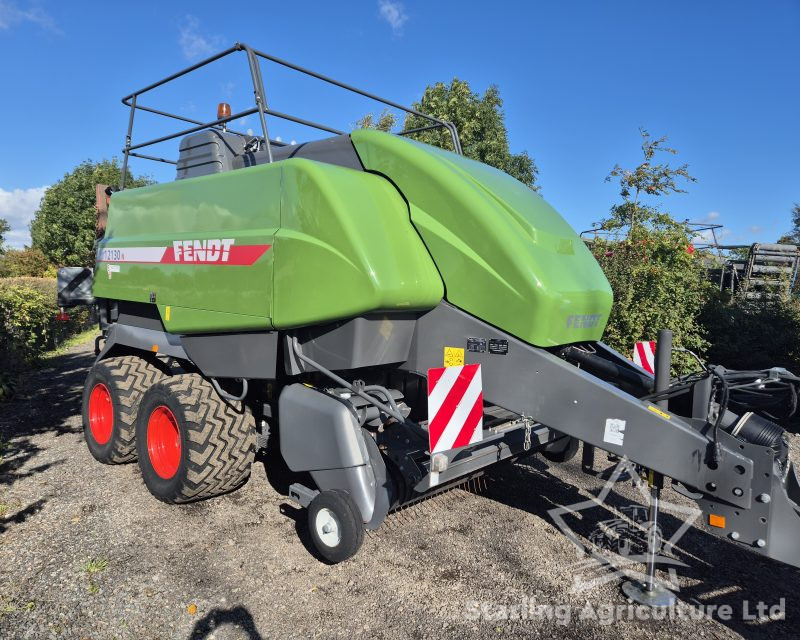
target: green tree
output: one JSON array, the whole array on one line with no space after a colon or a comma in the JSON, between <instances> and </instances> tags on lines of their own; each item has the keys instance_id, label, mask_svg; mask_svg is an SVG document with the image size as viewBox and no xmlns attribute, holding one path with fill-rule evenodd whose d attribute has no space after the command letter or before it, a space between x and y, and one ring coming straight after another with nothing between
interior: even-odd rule
<instances>
[{"instance_id":1,"label":"green tree","mask_svg":"<svg viewBox=\"0 0 800 640\"><path fill-rule=\"evenodd\" d=\"M611 216L601 222L604 230L618 231L629 226L626 236L599 237L592 242L592 251L606 275L614 293L614 303L604 337L605 341L622 353L630 354L636 341L656 339L658 329L667 328L673 330L675 346L703 353L709 345L698 317L712 294L713 287L707 279L702 258L692 245L692 232L686 223L679 222L653 204L642 203L641 196L661 196L682 191L675 181L680 177L693 182L686 164L674 170L663 164L650 164L654 154L660 150L676 154L675 150L661 147L666 137L652 140L646 131L642 130L645 161L634 170L624 170L616 164L609 177L620 177L622 202L611 207ZM673 364L674 372L683 373L696 368L696 364L688 353L677 352Z\"/></svg>"},{"instance_id":2,"label":"green tree","mask_svg":"<svg viewBox=\"0 0 800 640\"><path fill-rule=\"evenodd\" d=\"M47 258L41 250L34 248L28 248L20 250L9 249L0 259L0 277L43 277L54 271L51 266Z\"/></svg>"},{"instance_id":3,"label":"green tree","mask_svg":"<svg viewBox=\"0 0 800 640\"><path fill-rule=\"evenodd\" d=\"M50 262L59 266L92 266L94 261L95 225L95 184L119 185L121 169L116 159L98 162L84 161L46 190L39 208L30 226L33 247L41 250ZM128 188L151 184L153 180L143 177L134 177L129 173L126 179Z\"/></svg>"},{"instance_id":4,"label":"green tree","mask_svg":"<svg viewBox=\"0 0 800 640\"><path fill-rule=\"evenodd\" d=\"M668 163L652 164L656 153L678 154L676 150L665 145L667 135L654 140L646 129L640 127L639 131L642 139L641 148L644 161L633 169L626 169L616 164L606 178L607 183L617 178L621 188L620 192L623 202L611 207L611 218L605 221L606 228L618 228L627 224L631 233L640 219L648 220L653 218L655 211L653 207L641 203L642 195L655 196L662 196L674 193L686 193L685 189L679 187L679 181L696 182L696 178L689 174L687 163L673 169Z\"/></svg>"},{"instance_id":5,"label":"green tree","mask_svg":"<svg viewBox=\"0 0 800 640\"><path fill-rule=\"evenodd\" d=\"M5 234L10 230L10 226L6 219L0 218L0 256L6 251L5 244Z\"/></svg>"},{"instance_id":6,"label":"green tree","mask_svg":"<svg viewBox=\"0 0 800 640\"><path fill-rule=\"evenodd\" d=\"M504 171L536 191L540 188L536 183L538 168L526 151L516 154L510 152L508 137L499 89L496 85L491 85L482 96L472 90L467 82L454 78L449 85L441 82L428 86L419 102L414 103L413 107L418 111L453 123L458 131L463 151L466 156ZM413 134L415 139L443 148L453 150L450 132L440 128ZM428 120L409 114L404 120L404 129L412 129L431 125Z\"/></svg>"},{"instance_id":7,"label":"green tree","mask_svg":"<svg viewBox=\"0 0 800 640\"><path fill-rule=\"evenodd\" d=\"M374 113L368 113L354 124L354 129L373 129L386 132L390 132L395 127L398 119L395 113L386 108L376 117Z\"/></svg>"},{"instance_id":8,"label":"green tree","mask_svg":"<svg viewBox=\"0 0 800 640\"><path fill-rule=\"evenodd\" d=\"M780 237L778 242L782 244L793 244L800 245L800 203L795 203L791 211L793 228L790 232Z\"/></svg>"}]
</instances>

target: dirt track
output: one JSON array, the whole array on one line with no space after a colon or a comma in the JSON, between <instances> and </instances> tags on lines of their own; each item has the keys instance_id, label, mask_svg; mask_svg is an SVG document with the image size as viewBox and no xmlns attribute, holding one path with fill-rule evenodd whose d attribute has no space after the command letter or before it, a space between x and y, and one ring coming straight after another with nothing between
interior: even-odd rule
<instances>
[{"instance_id":1,"label":"dirt track","mask_svg":"<svg viewBox=\"0 0 800 640\"><path fill-rule=\"evenodd\" d=\"M292 507L281 493L287 479L271 461L257 463L249 484L230 496L182 507L164 505L151 497L140 480L136 463L111 468L94 462L84 444L80 424L80 390L92 357L89 343L53 360L51 368L33 373L21 384L18 398L0 406L0 429L5 442L0 469L0 638L325 638L554 637L612 638L629 637L677 638L798 637L798 571L738 550L695 528L682 537L674 555L689 566L678 569L680 609L688 616L690 604L731 605L731 620L619 621L606 625L607 607L626 604L616 579L582 591L573 585L573 574L588 579L610 575L585 559L555 525L547 510L577 503L599 493L603 482L580 473L579 458L558 468L538 459L494 470L483 494L456 490L391 517L390 524L368 538L357 557L339 566L326 566L311 553L303 512ZM760 623L743 620L742 602L776 604L785 597L786 620ZM601 522L619 514L601 504L566 520L582 540ZM606 503L618 508L642 499L629 483L619 486ZM667 512L663 529L668 536L679 527L680 520ZM516 620L503 620L503 606L518 605ZM545 608L531 614L530 601ZM474 602L487 604L487 617ZM800 438L792 436L794 448L800 450ZM664 498L678 501L671 490Z\"/></svg>"}]
</instances>

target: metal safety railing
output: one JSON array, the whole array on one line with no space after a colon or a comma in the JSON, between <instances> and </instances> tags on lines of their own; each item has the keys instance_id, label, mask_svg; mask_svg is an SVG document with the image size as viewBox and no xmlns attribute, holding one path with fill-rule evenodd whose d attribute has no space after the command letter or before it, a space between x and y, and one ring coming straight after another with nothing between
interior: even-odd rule
<instances>
[{"instance_id":1,"label":"metal safety railing","mask_svg":"<svg viewBox=\"0 0 800 640\"><path fill-rule=\"evenodd\" d=\"M220 129L232 121L253 114L258 114L269 162L273 161L272 146L287 146L283 141L270 139L267 124L267 115L336 135L346 133L330 126L268 108L261 69L260 59L269 61L378 102L431 122L430 125L400 131L396 135L407 135L442 128L449 132L455 153L463 154L457 130L452 123L431 116L347 84L276 57L254 49L243 43L237 43L231 47L124 97L122 101L130 110L125 145L120 188L124 190L129 158L134 157L177 165L177 161L137 152L144 148L210 128ZM254 106L212 121L204 122L140 104L140 96L232 54L243 51L247 57L254 95ZM195 125L180 131L142 142L134 143L132 138L135 114L138 110ZM229 133L244 136L249 135L227 129Z\"/></svg>"}]
</instances>

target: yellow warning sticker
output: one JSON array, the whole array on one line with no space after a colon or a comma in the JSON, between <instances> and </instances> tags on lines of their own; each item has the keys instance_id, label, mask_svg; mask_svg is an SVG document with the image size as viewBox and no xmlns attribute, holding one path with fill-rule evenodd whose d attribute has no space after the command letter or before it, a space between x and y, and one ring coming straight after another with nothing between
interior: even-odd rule
<instances>
[{"instance_id":1,"label":"yellow warning sticker","mask_svg":"<svg viewBox=\"0 0 800 640\"><path fill-rule=\"evenodd\" d=\"M445 346L444 349L444 367L455 366L464 366L464 349L455 347Z\"/></svg>"},{"instance_id":2,"label":"yellow warning sticker","mask_svg":"<svg viewBox=\"0 0 800 640\"><path fill-rule=\"evenodd\" d=\"M667 413L654 406L650 405L648 405L647 409L665 419L670 420L671 416Z\"/></svg>"},{"instance_id":3,"label":"yellow warning sticker","mask_svg":"<svg viewBox=\"0 0 800 640\"><path fill-rule=\"evenodd\" d=\"M168 323L170 321L171 313L171 308L168 304L165 309L165 318Z\"/></svg>"}]
</instances>

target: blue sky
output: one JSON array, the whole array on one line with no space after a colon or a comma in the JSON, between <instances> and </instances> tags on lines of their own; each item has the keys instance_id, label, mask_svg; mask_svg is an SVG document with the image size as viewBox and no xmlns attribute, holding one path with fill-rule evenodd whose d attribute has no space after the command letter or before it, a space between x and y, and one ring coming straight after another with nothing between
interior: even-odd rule
<instances>
[{"instance_id":1,"label":"blue sky","mask_svg":"<svg viewBox=\"0 0 800 640\"><path fill-rule=\"evenodd\" d=\"M670 196L662 204L677 217L725 224L724 242L772 241L788 228L792 203L800 200L800 4L799 0L679 2L440 2L369 0L357 2L265 2L249 5L214 2L163 2L109 3L0 0L0 67L3 89L0 101L0 215L12 222L11 245L28 243L27 224L44 189L82 160L120 155L128 116L120 97L238 40L405 104L418 99L427 84L458 76L480 91L493 82L501 88L513 152L527 150L537 161L544 195L579 232L604 216L618 197L617 188L603 180L615 162L627 167L639 162L638 126L666 135L699 180L686 194ZM363 113L381 108L267 66L263 70L270 107L347 129ZM236 111L253 103L243 56L160 94L145 103L199 118L213 118L217 100L228 100ZM270 133L286 140L309 138L309 133L272 120ZM169 168L138 160L131 168L164 181L172 178ZM156 121L137 116L134 141L165 130ZM177 142L163 145L158 152L174 158ZM252 117L239 128L257 128Z\"/></svg>"}]
</instances>

